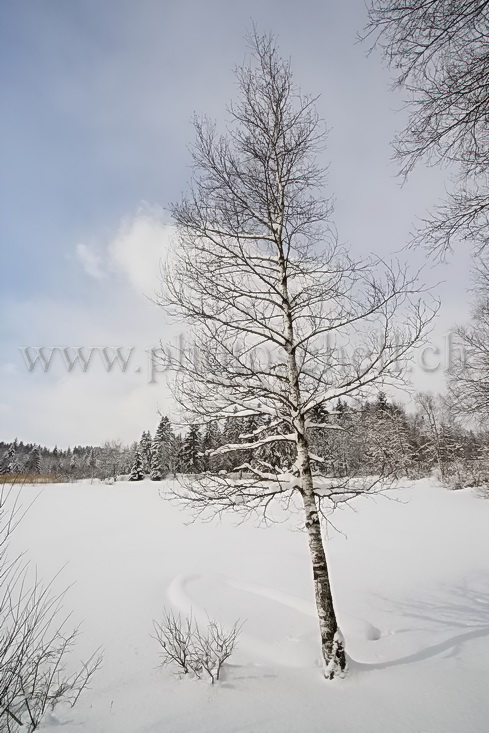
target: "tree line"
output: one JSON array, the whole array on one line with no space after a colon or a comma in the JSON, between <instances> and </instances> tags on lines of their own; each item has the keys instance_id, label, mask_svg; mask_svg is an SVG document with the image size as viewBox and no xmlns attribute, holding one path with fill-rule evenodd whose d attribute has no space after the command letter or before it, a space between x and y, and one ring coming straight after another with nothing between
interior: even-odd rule
<instances>
[{"instance_id":1,"label":"tree line","mask_svg":"<svg viewBox=\"0 0 489 733\"><path fill-rule=\"evenodd\" d=\"M389 474L397 478L406 477L412 480L435 473L443 483L455 489L489 483L489 443L487 430L465 428L445 397L422 393L415 397L416 410L408 412L403 404L388 399L383 391L376 398L359 402L338 399L334 410L317 409L309 429L311 453L321 459L322 470L335 477ZM230 417L201 426L192 423L185 433L176 431L168 416L162 415L153 436L149 430L143 432L139 441L127 446L118 441L108 441L101 446L77 446L63 450L56 447L52 449L16 440L11 443L0 442L0 474L5 482L8 478L66 481L93 479L114 481L122 477L137 481L147 478L157 481L180 474L235 473L245 474L253 469L291 470L295 459L289 442L273 439L278 426L257 417ZM243 443L259 429L262 438L271 437L258 448L220 453L220 447Z\"/></svg>"}]
</instances>

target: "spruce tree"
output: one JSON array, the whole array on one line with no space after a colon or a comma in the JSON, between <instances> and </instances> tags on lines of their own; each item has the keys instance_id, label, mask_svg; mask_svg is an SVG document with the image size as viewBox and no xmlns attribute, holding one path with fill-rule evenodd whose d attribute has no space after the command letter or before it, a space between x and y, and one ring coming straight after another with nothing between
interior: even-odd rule
<instances>
[{"instance_id":1,"label":"spruce tree","mask_svg":"<svg viewBox=\"0 0 489 733\"><path fill-rule=\"evenodd\" d=\"M171 424L167 415L162 415L158 427L155 433L155 439L162 443L166 440L168 435L172 432Z\"/></svg>"},{"instance_id":2,"label":"spruce tree","mask_svg":"<svg viewBox=\"0 0 489 733\"><path fill-rule=\"evenodd\" d=\"M242 417L231 416L226 418L223 431L222 438L224 444L233 445L241 442L240 435L247 430ZM227 452L221 459L222 468L228 471L232 470L239 463L244 459L241 453Z\"/></svg>"},{"instance_id":3,"label":"spruce tree","mask_svg":"<svg viewBox=\"0 0 489 733\"><path fill-rule=\"evenodd\" d=\"M183 472L182 465L183 439L181 434L176 434L174 438L173 444L172 459L172 471L174 476L179 473Z\"/></svg>"},{"instance_id":4,"label":"spruce tree","mask_svg":"<svg viewBox=\"0 0 489 733\"><path fill-rule=\"evenodd\" d=\"M13 459L10 464L9 469L9 473L14 476L15 476L22 472L21 467L20 459L19 455L15 452Z\"/></svg>"},{"instance_id":5,"label":"spruce tree","mask_svg":"<svg viewBox=\"0 0 489 733\"><path fill-rule=\"evenodd\" d=\"M141 452L139 445L136 450L132 467L131 472L129 477L129 481L141 481L144 477L143 464Z\"/></svg>"},{"instance_id":6,"label":"spruce tree","mask_svg":"<svg viewBox=\"0 0 489 733\"><path fill-rule=\"evenodd\" d=\"M151 480L156 481L160 481L162 478L162 445L156 437L152 440L151 449L151 455L150 476Z\"/></svg>"},{"instance_id":7,"label":"spruce tree","mask_svg":"<svg viewBox=\"0 0 489 733\"><path fill-rule=\"evenodd\" d=\"M161 449L161 470L164 476L165 475L170 472L175 473L176 469L175 442L175 438L169 418L166 416L162 416L159 425L155 434L155 439L159 442Z\"/></svg>"},{"instance_id":8,"label":"spruce tree","mask_svg":"<svg viewBox=\"0 0 489 733\"><path fill-rule=\"evenodd\" d=\"M90 475L91 479L93 479L97 466L97 462L94 451L93 446L90 450L90 451L88 459L88 463L90 470Z\"/></svg>"},{"instance_id":9,"label":"spruce tree","mask_svg":"<svg viewBox=\"0 0 489 733\"><path fill-rule=\"evenodd\" d=\"M142 435L140 440L139 447L142 463L142 467L144 474L148 474L150 472L151 462L151 446L152 442L151 435L149 431L143 431Z\"/></svg>"},{"instance_id":10,"label":"spruce tree","mask_svg":"<svg viewBox=\"0 0 489 733\"><path fill-rule=\"evenodd\" d=\"M264 443L259 449L255 451L251 463L255 466L261 466L264 470L272 468L280 472L285 472L291 469L295 456L293 448L288 441L277 440L270 442ZM278 425L276 420L269 420L264 422L263 428L258 435L261 439L281 434L285 435L288 431L285 423ZM256 435L246 439L252 442L257 437Z\"/></svg>"},{"instance_id":11,"label":"spruce tree","mask_svg":"<svg viewBox=\"0 0 489 733\"><path fill-rule=\"evenodd\" d=\"M7 475L15 473L16 465L16 449L17 441L14 441L9 447L5 455L2 467L2 473Z\"/></svg>"},{"instance_id":12,"label":"spruce tree","mask_svg":"<svg viewBox=\"0 0 489 733\"><path fill-rule=\"evenodd\" d=\"M181 453L181 471L184 473L199 473L203 470L202 449L202 439L198 425L192 424L189 429L189 431L184 440Z\"/></svg>"},{"instance_id":13,"label":"spruce tree","mask_svg":"<svg viewBox=\"0 0 489 733\"><path fill-rule=\"evenodd\" d=\"M205 452L208 451L215 450L221 443L221 435L217 421L211 421L206 427L206 428L202 442L202 449L204 453L202 461L203 469L214 472L218 470L222 461L219 456L210 456Z\"/></svg>"},{"instance_id":14,"label":"spruce tree","mask_svg":"<svg viewBox=\"0 0 489 733\"><path fill-rule=\"evenodd\" d=\"M9 461L8 454L8 450L7 450L2 457L2 459L0 465L0 473L1 475L5 475L8 473L7 469Z\"/></svg>"},{"instance_id":15,"label":"spruce tree","mask_svg":"<svg viewBox=\"0 0 489 733\"><path fill-rule=\"evenodd\" d=\"M31 451L29 459L29 471L37 475L41 475L41 455L39 446L34 446Z\"/></svg>"}]
</instances>

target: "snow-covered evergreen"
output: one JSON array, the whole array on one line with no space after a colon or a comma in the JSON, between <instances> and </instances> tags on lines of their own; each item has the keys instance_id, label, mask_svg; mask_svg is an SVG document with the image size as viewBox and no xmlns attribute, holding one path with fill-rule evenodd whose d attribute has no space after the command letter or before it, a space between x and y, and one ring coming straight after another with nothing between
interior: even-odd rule
<instances>
[{"instance_id":1,"label":"snow-covered evergreen","mask_svg":"<svg viewBox=\"0 0 489 733\"><path fill-rule=\"evenodd\" d=\"M177 469L177 458L175 448L175 437L170 420L167 416L163 415L160 420L158 427L155 434L155 439L160 444L161 460L161 468L162 476L166 476L170 473L175 473Z\"/></svg>"},{"instance_id":2,"label":"snow-covered evergreen","mask_svg":"<svg viewBox=\"0 0 489 733\"><path fill-rule=\"evenodd\" d=\"M41 454L39 446L34 446L31 451L29 458L29 471L37 475L41 475Z\"/></svg>"},{"instance_id":3,"label":"snow-covered evergreen","mask_svg":"<svg viewBox=\"0 0 489 733\"><path fill-rule=\"evenodd\" d=\"M156 481L160 481L163 476L163 469L162 464L163 460L162 451L162 445L160 441L155 437L152 442L151 447L151 453L150 476L151 480Z\"/></svg>"},{"instance_id":4,"label":"snow-covered evergreen","mask_svg":"<svg viewBox=\"0 0 489 733\"><path fill-rule=\"evenodd\" d=\"M214 471L219 470L219 465L220 461L218 457L211 455L211 452L218 448L222 443L223 439L217 421L212 421L207 424L202 440L202 450L204 454L202 460L203 471Z\"/></svg>"},{"instance_id":5,"label":"snow-covered evergreen","mask_svg":"<svg viewBox=\"0 0 489 733\"><path fill-rule=\"evenodd\" d=\"M151 449L152 441L150 431L143 431L142 435L140 440L139 447L142 463L142 467L145 474L147 474L150 472L151 462Z\"/></svg>"},{"instance_id":6,"label":"snow-covered evergreen","mask_svg":"<svg viewBox=\"0 0 489 733\"><path fill-rule=\"evenodd\" d=\"M199 473L203 470L202 439L199 427L194 424L191 425L187 434L184 439L180 455L180 464L182 472L192 474Z\"/></svg>"},{"instance_id":7,"label":"snow-covered evergreen","mask_svg":"<svg viewBox=\"0 0 489 733\"><path fill-rule=\"evenodd\" d=\"M73 476L76 472L78 468L78 464L77 459L75 454L73 453L70 460L70 474Z\"/></svg>"},{"instance_id":8,"label":"snow-covered evergreen","mask_svg":"<svg viewBox=\"0 0 489 733\"><path fill-rule=\"evenodd\" d=\"M17 448L17 441L15 441L11 444L10 444L4 456L1 467L1 473L8 475L14 474L18 471Z\"/></svg>"},{"instance_id":9,"label":"snow-covered evergreen","mask_svg":"<svg viewBox=\"0 0 489 733\"><path fill-rule=\"evenodd\" d=\"M145 475L143 468L143 463L141 453L139 446L136 449L134 459L129 478L130 481L139 481L143 479Z\"/></svg>"}]
</instances>

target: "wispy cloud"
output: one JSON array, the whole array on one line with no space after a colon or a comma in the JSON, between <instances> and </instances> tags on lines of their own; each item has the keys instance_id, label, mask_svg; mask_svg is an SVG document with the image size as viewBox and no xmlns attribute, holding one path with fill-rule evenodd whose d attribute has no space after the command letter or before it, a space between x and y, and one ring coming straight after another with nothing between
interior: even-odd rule
<instances>
[{"instance_id":1,"label":"wispy cloud","mask_svg":"<svg viewBox=\"0 0 489 733\"><path fill-rule=\"evenodd\" d=\"M106 274L103 268L103 264L102 257L95 252L94 252L92 248L85 244L81 243L76 245L76 254L77 258L82 265L86 273L97 280L101 280L105 278Z\"/></svg>"}]
</instances>

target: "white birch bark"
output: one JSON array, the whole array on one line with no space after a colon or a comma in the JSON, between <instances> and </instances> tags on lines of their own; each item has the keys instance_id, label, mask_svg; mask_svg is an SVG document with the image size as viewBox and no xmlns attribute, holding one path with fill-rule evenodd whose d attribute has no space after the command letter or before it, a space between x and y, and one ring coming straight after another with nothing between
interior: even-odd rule
<instances>
[{"instance_id":1,"label":"white birch bark","mask_svg":"<svg viewBox=\"0 0 489 733\"><path fill-rule=\"evenodd\" d=\"M321 532L320 517L316 503L304 414L302 410L299 373L295 356L294 327L287 284L287 277L284 259L280 256L281 281L284 312L284 328L288 353L288 376L291 402L295 409L296 415L294 421L297 450L297 463L300 474L301 493L305 515L305 525L311 558L315 597L321 640L321 648L325 677L331 679L344 673L346 669L346 659L343 638L338 626L334 608L325 549Z\"/></svg>"}]
</instances>

